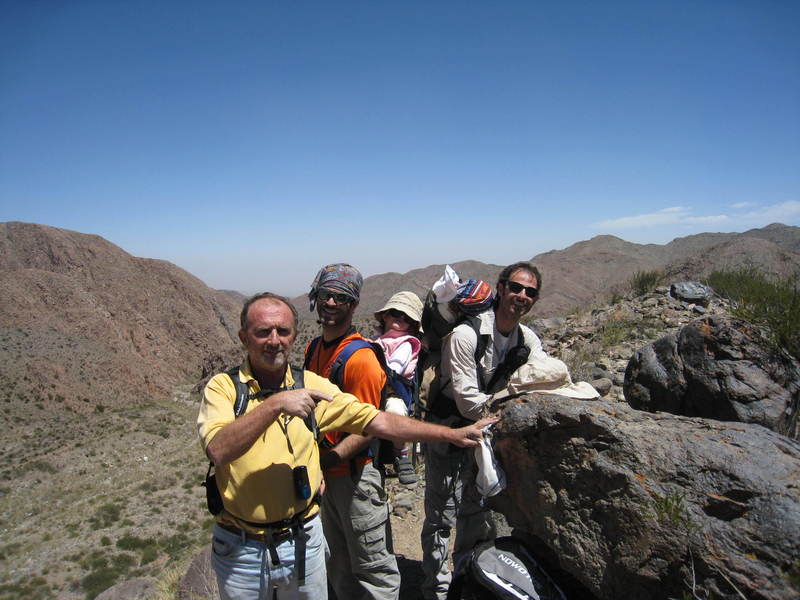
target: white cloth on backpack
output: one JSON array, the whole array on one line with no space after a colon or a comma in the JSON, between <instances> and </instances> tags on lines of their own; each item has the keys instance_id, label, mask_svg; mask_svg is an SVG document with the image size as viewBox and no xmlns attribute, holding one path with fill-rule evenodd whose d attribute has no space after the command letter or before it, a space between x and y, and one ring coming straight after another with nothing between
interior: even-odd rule
<instances>
[{"instance_id":1,"label":"white cloth on backpack","mask_svg":"<svg viewBox=\"0 0 800 600\"><path fill-rule=\"evenodd\" d=\"M460 280L459 276L450 265L446 265L444 275L437 280L432 286L432 290L439 305L447 303L456 297ZM449 311L440 309L440 313L446 318L450 315Z\"/></svg>"},{"instance_id":2,"label":"white cloth on backpack","mask_svg":"<svg viewBox=\"0 0 800 600\"><path fill-rule=\"evenodd\" d=\"M490 432L491 424L483 429L484 436L479 445L474 449L475 459L478 470L476 477L476 487L483 498L490 497L498 494L506 488L506 477L502 468L499 464L493 451Z\"/></svg>"}]
</instances>

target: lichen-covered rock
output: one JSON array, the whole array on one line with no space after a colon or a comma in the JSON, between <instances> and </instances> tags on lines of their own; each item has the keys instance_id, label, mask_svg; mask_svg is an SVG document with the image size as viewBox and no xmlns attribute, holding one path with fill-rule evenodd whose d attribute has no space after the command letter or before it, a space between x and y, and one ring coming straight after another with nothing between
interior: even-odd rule
<instances>
[{"instance_id":1,"label":"lichen-covered rock","mask_svg":"<svg viewBox=\"0 0 800 600\"><path fill-rule=\"evenodd\" d=\"M495 448L508 477L508 489L490 501L512 524L548 547L562 568L598 598L650 600L685 597L694 588L698 598L797 600L800 589L793 588L787 575L800 566L800 443L761 427L637 411L624 404L603 401L585 402L541 395L505 406L495 434Z\"/></svg>"},{"instance_id":2,"label":"lichen-covered rock","mask_svg":"<svg viewBox=\"0 0 800 600\"><path fill-rule=\"evenodd\" d=\"M793 438L800 437L798 414L800 410L800 363L784 352L773 349L766 344L757 329L745 322L726 315L709 315L684 326L679 332L665 336L636 352L630 360L625 375L624 392L626 400L635 408L652 412L661 411L720 420L756 423Z\"/></svg>"}]
</instances>

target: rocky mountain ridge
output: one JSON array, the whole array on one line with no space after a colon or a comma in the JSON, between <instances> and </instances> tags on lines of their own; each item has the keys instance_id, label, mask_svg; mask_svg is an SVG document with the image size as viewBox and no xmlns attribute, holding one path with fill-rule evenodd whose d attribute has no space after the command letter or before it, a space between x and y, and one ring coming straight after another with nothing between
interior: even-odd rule
<instances>
[{"instance_id":1,"label":"rocky mountain ridge","mask_svg":"<svg viewBox=\"0 0 800 600\"><path fill-rule=\"evenodd\" d=\"M800 228L778 224L739 233L704 233L675 239L665 245L632 243L610 235L602 235L576 243L562 250L554 250L536 255L529 260L543 272L543 294L536 308L537 314L544 317L562 315L576 308L606 301L611 294L637 271L663 270L669 280L702 278L714 270L751 266L768 274L784 277L800 271ZM431 286L444 272L445 264L436 264L404 273L388 273L370 276L365 279L357 314L369 314L379 309L394 291L409 290L424 298ZM470 260L450 264L462 278L484 279L494 285L503 266ZM292 300L302 316L309 316L307 299L304 295Z\"/></svg>"},{"instance_id":2,"label":"rocky mountain ridge","mask_svg":"<svg viewBox=\"0 0 800 600\"><path fill-rule=\"evenodd\" d=\"M238 315L244 296L236 292L210 289L193 275L165 261L135 257L100 237L29 223L0 223L0 332L2 336L0 380L8 397L31 398L50 406L60 401L78 411L91 411L96 406L167 396L176 384L198 380L201 375L239 360ZM749 264L767 273L782 275L800 271L800 228L776 224L738 234L705 233L676 239L665 245L633 244L612 236L603 235L534 257L543 274L543 294L534 314L540 317L558 315L608 299L636 270L661 269L672 279L695 277L720 267ZM408 288L424 297L431 283L442 274L445 265L433 265L403 274L391 273L366 277L359 314L368 335L373 333L367 324L370 315L395 291ZM472 260L453 264L462 276L495 281L501 267ZM313 318L304 318L293 360L297 360L305 342L317 333ZM310 317L305 296L295 299L301 317Z\"/></svg>"}]
</instances>

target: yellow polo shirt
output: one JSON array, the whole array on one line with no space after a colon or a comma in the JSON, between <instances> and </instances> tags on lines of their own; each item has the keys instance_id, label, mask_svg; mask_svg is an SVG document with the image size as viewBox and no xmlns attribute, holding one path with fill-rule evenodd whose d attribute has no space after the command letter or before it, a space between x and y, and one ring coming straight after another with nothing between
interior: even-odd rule
<instances>
[{"instance_id":1,"label":"yellow polo shirt","mask_svg":"<svg viewBox=\"0 0 800 600\"><path fill-rule=\"evenodd\" d=\"M302 418L280 415L242 456L228 464L216 468L216 481L224 502L225 510L218 518L219 522L254 532L262 531L239 520L263 523L279 521L304 512L312 501L296 497L292 471L298 465L306 465L313 498L317 492L321 481L318 446ZM317 422L321 432L338 431L360 434L379 412L374 406L360 402L352 395L343 393L334 384L310 371L304 371L304 386L333 396L332 402L320 401L315 411ZM205 387L197 423L201 443L204 451L217 433L234 419L235 385L224 372L214 376ZM251 395L261 389L250 372L249 362L240 367L240 379L248 383ZM288 367L283 385L290 387L295 383ZM253 410L263 399L249 400L246 412Z\"/></svg>"}]
</instances>

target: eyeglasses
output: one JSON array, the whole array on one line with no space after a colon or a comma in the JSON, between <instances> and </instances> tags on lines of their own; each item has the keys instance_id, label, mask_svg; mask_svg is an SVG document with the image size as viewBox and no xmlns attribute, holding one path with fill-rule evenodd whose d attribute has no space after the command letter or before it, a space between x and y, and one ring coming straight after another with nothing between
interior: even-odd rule
<instances>
[{"instance_id":1,"label":"eyeglasses","mask_svg":"<svg viewBox=\"0 0 800 600\"><path fill-rule=\"evenodd\" d=\"M407 323L411 324L414 322L412 318L407 315L403 312L397 309L391 308L385 312L397 319L401 319Z\"/></svg>"},{"instance_id":2,"label":"eyeglasses","mask_svg":"<svg viewBox=\"0 0 800 600\"><path fill-rule=\"evenodd\" d=\"M538 298L539 294L538 288L530 286L525 286L517 282L509 280L503 282L510 290L513 294L518 294L524 290L527 297L533 299Z\"/></svg>"},{"instance_id":3,"label":"eyeglasses","mask_svg":"<svg viewBox=\"0 0 800 600\"><path fill-rule=\"evenodd\" d=\"M348 304L348 303L352 302L352 298L346 294L342 293L337 293L324 290L320 290L317 295L318 300L322 303L326 303L329 299L333 299L336 305Z\"/></svg>"}]
</instances>

